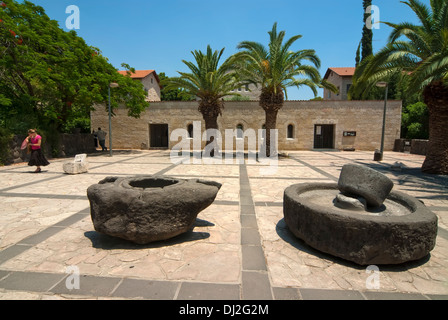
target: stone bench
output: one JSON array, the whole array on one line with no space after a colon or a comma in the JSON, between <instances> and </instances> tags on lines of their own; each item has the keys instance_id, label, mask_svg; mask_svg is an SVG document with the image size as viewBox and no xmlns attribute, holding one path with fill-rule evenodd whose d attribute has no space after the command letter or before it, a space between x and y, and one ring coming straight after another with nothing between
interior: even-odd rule
<instances>
[{"instance_id":1,"label":"stone bench","mask_svg":"<svg viewBox=\"0 0 448 320\"><path fill-rule=\"evenodd\" d=\"M88 161L86 160L87 156L86 154L79 154L75 156L74 160L68 161L63 164L63 171L68 174L77 174L84 173L88 171Z\"/></svg>"}]
</instances>

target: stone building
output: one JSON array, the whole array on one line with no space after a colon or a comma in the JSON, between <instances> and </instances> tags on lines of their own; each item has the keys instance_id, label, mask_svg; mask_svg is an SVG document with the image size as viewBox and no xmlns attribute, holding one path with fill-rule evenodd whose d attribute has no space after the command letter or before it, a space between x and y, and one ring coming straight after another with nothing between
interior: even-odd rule
<instances>
[{"instance_id":1,"label":"stone building","mask_svg":"<svg viewBox=\"0 0 448 320\"><path fill-rule=\"evenodd\" d=\"M130 74L131 78L142 83L147 96L146 99L148 101L161 101L161 94L160 81L158 76L155 70L135 70L135 72ZM121 74L126 76L128 75L128 71L117 71Z\"/></svg>"},{"instance_id":2,"label":"stone building","mask_svg":"<svg viewBox=\"0 0 448 320\"><path fill-rule=\"evenodd\" d=\"M325 100L321 101L286 101L277 118L278 140L278 151L325 149L352 150L374 150L380 148L382 128L384 101L360 101ZM139 119L128 117L126 108L114 110L116 116L112 118L113 148L121 149L134 148L140 149L161 148L172 148L178 144L181 139L173 134L176 129L185 129L189 138L191 151L193 148L194 133L200 123L201 136L205 132L205 126L196 101L163 101L159 102L151 102L147 110L141 114ZM239 128L245 133L249 133L252 128L257 135L257 144L264 137L258 134L258 130L263 128L265 120L265 114L257 101L226 101L222 116L217 120L222 137L221 149L226 150L235 149L236 143L243 141L247 151L249 139L237 135L235 129ZM402 102L389 100L387 104L384 150L393 150L395 140L400 138ZM105 107L98 106L91 114L92 127L108 128L108 114ZM225 145L225 129L231 129L235 134L232 145ZM201 147L205 147L205 137Z\"/></svg>"},{"instance_id":3,"label":"stone building","mask_svg":"<svg viewBox=\"0 0 448 320\"><path fill-rule=\"evenodd\" d=\"M334 93L327 89L324 89L323 98L325 100L347 100L347 95L351 85L352 85L352 79L355 71L355 67L344 67L342 68L331 68L327 69L324 79L333 84L339 89L339 93Z\"/></svg>"},{"instance_id":4,"label":"stone building","mask_svg":"<svg viewBox=\"0 0 448 320\"><path fill-rule=\"evenodd\" d=\"M258 100L260 96L261 92L261 88L256 86L252 84L248 84L240 87L234 90L231 91L241 96L241 100ZM233 96L228 98L230 101L233 97Z\"/></svg>"}]
</instances>

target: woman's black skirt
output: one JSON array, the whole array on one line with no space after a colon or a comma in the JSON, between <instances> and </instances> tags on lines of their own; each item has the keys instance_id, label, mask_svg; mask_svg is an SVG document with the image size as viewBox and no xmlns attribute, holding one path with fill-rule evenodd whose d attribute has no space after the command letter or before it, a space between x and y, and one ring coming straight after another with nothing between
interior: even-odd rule
<instances>
[{"instance_id":1,"label":"woman's black skirt","mask_svg":"<svg viewBox=\"0 0 448 320\"><path fill-rule=\"evenodd\" d=\"M41 149L37 149L35 150L31 150L31 154L29 164L28 162L28 166L46 166L50 164L45 157Z\"/></svg>"}]
</instances>

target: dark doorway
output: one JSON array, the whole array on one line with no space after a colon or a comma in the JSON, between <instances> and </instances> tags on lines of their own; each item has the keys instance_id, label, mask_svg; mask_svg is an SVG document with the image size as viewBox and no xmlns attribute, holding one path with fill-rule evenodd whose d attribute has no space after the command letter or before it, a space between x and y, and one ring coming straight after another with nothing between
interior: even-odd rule
<instances>
[{"instance_id":1,"label":"dark doorway","mask_svg":"<svg viewBox=\"0 0 448 320\"><path fill-rule=\"evenodd\" d=\"M314 134L314 148L317 149L333 149L334 147L334 125L315 125Z\"/></svg>"},{"instance_id":2,"label":"dark doorway","mask_svg":"<svg viewBox=\"0 0 448 320\"><path fill-rule=\"evenodd\" d=\"M150 124L150 147L153 148L167 148L169 147L168 142L168 124Z\"/></svg>"}]
</instances>

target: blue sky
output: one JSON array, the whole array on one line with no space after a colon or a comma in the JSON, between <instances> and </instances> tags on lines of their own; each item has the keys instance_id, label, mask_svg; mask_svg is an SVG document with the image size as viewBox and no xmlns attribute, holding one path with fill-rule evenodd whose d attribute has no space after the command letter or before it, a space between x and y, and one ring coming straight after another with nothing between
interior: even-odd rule
<instances>
[{"instance_id":1,"label":"blue sky","mask_svg":"<svg viewBox=\"0 0 448 320\"><path fill-rule=\"evenodd\" d=\"M65 12L68 5L76 5L80 11L80 28L76 31L88 44L99 48L117 69L124 62L137 69L155 69L158 73L164 72L169 76L176 76L178 71L188 71L181 60L192 60L191 50L205 50L209 43L215 50L225 48L224 59L236 52L236 45L243 40L257 41L267 45L268 41L268 34L274 22L278 22L278 30L285 30L287 38L300 33L303 37L291 48L296 50L307 49L314 49L321 60L320 72L323 77L328 67L353 67L355 63L355 53L361 37L363 18L362 0L275 0L225 0L126 0L30 0L36 4L42 6L51 19L59 21L61 27L66 30L66 19L71 15ZM373 4L379 7L380 20L390 22L417 21L412 11L398 0L373 0ZM373 44L375 52L385 45L390 31L389 27L383 24L375 30ZM306 100L314 97L309 88L290 88L287 96L291 100ZM427 5L430 0L423 0Z\"/></svg>"}]
</instances>

